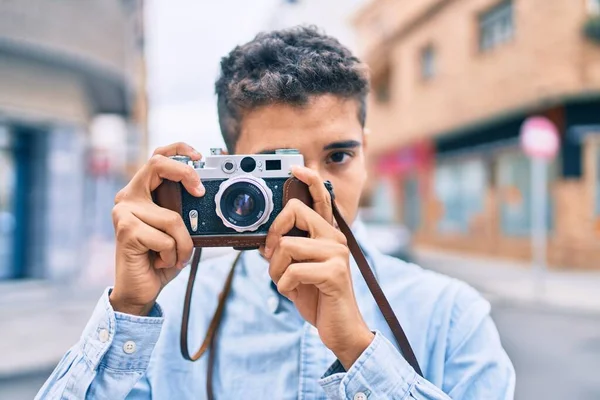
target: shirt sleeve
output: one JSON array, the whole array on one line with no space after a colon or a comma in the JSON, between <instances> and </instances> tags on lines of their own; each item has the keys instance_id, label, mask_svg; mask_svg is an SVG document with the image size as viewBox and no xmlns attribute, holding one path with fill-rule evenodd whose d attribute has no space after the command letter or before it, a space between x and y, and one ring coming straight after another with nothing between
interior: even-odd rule
<instances>
[{"instance_id":1,"label":"shirt sleeve","mask_svg":"<svg viewBox=\"0 0 600 400\"><path fill-rule=\"evenodd\" d=\"M94 311L79 340L64 356L37 395L35 399L60 399L64 398L83 399L117 399L122 398L151 399L150 385L144 375L149 364L152 352L159 337L163 321L162 311L156 303L149 316L143 317L128 315L114 311L109 300L110 289L107 289L97 304Z\"/></svg>"},{"instance_id":2,"label":"shirt sleeve","mask_svg":"<svg viewBox=\"0 0 600 400\"><path fill-rule=\"evenodd\" d=\"M475 399L504 400L512 400L514 396L515 375L513 366L501 345L497 330L489 314L489 305L481 299L461 309L450 323L448 334L448 345L444 367L444 378L442 387L438 387L418 375L389 340L376 330L374 340L347 372L338 360L328 370L319 381L329 399L336 400L413 399L422 400Z\"/></svg>"}]
</instances>

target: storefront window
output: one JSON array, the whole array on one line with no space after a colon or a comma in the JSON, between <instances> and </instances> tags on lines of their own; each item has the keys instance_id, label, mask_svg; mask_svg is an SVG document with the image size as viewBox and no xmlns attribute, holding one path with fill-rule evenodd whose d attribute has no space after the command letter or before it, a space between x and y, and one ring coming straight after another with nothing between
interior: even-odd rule
<instances>
[{"instance_id":1,"label":"storefront window","mask_svg":"<svg viewBox=\"0 0 600 400\"><path fill-rule=\"evenodd\" d=\"M10 146L10 139L8 130L0 125L0 279L6 279L12 277L13 263L14 234L16 225L14 209L15 179L16 174L13 156Z\"/></svg>"},{"instance_id":2,"label":"storefront window","mask_svg":"<svg viewBox=\"0 0 600 400\"><path fill-rule=\"evenodd\" d=\"M517 236L529 235L531 231L531 221L532 217L531 212L531 163L527 156L520 151L502 154L498 159L497 180L499 188L500 212L502 234ZM553 200L547 191L548 201L547 225L550 230L553 225ZM552 162L548 168L548 175L549 187L556 178L557 174L557 162Z\"/></svg>"},{"instance_id":3,"label":"storefront window","mask_svg":"<svg viewBox=\"0 0 600 400\"><path fill-rule=\"evenodd\" d=\"M388 223L394 220L394 205L393 198L394 200L392 181L385 179L381 179L377 185L373 197L373 203L370 214L367 219L371 222L383 222Z\"/></svg>"},{"instance_id":4,"label":"storefront window","mask_svg":"<svg viewBox=\"0 0 600 400\"><path fill-rule=\"evenodd\" d=\"M515 152L516 153L506 154L501 156L498 161L498 181L500 189L500 203L501 223L502 233L509 235L526 235L530 232L531 222L531 179L530 164L528 159L523 154Z\"/></svg>"},{"instance_id":5,"label":"storefront window","mask_svg":"<svg viewBox=\"0 0 600 400\"><path fill-rule=\"evenodd\" d=\"M404 197L403 202L403 219L404 223L409 230L413 232L417 231L421 222L421 208L420 206L421 202L419 190L419 184L417 178L413 177L405 179L403 183L403 193Z\"/></svg>"},{"instance_id":6,"label":"storefront window","mask_svg":"<svg viewBox=\"0 0 600 400\"><path fill-rule=\"evenodd\" d=\"M483 208L487 183L487 174L485 164L481 159L472 159L440 163L436 170L435 184L436 196L442 208L442 214L438 224L438 231L443 232L467 232L473 217L481 212Z\"/></svg>"}]
</instances>

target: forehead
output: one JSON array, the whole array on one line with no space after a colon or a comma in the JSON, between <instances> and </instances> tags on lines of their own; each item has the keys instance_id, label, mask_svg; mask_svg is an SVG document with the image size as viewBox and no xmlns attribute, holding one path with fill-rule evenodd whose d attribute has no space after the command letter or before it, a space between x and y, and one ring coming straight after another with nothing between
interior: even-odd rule
<instances>
[{"instance_id":1,"label":"forehead","mask_svg":"<svg viewBox=\"0 0 600 400\"><path fill-rule=\"evenodd\" d=\"M358 118L359 103L353 99L344 99L329 95L312 98L306 105L298 106L283 104L275 104L262 107L248 112L242 120L240 134L236 149L237 153L253 153L280 148L295 148L305 153L321 149L329 143L347 140L360 140L362 133L362 127Z\"/></svg>"}]
</instances>

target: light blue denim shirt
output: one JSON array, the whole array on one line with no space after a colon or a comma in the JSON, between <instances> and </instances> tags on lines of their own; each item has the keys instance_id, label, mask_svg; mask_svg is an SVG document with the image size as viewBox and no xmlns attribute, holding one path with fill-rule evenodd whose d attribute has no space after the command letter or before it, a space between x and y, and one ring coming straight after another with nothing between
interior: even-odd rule
<instances>
[{"instance_id":1,"label":"light blue denim shirt","mask_svg":"<svg viewBox=\"0 0 600 400\"><path fill-rule=\"evenodd\" d=\"M425 377L418 376L398 351L393 337L364 282L355 263L351 262L355 293L362 315L375 334L375 339L347 372L323 344L315 328L303 320L291 302L279 295L271 283L267 262L255 251L244 252L237 269L221 326L217 345L213 387L216 399L260 398L265 399L467 399L480 400L513 399L515 380L514 369L501 344L497 330L489 315L490 305L473 289L461 282L381 254L368 245L363 225L354 223L354 230L387 297L407 334ZM38 399L206 399L206 356L195 363L182 359L179 346L183 301L188 273L183 271L161 294L150 316L138 317L115 312L109 303L107 290L102 296L78 343L67 352L38 394ZM201 262L194 289L189 334L191 351L195 351L203 339L234 255Z\"/></svg>"}]
</instances>

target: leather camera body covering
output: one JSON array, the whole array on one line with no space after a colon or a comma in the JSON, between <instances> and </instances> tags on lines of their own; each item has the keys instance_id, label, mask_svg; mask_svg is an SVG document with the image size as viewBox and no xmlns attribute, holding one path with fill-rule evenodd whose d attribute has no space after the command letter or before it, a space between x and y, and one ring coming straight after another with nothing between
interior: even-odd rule
<instances>
[{"instance_id":1,"label":"leather camera body covering","mask_svg":"<svg viewBox=\"0 0 600 400\"><path fill-rule=\"evenodd\" d=\"M264 244L267 233L273 221L290 199L297 199L312 208L312 198L307 185L294 177L264 180L272 191L273 208L268 220L254 231L239 232L224 225L222 219L216 215L217 205L215 201L215 195L222 180L202 181L207 193L202 197L195 197L188 193L181 183L164 180L161 184L152 194L155 203L161 207L174 211L181 215L195 247L232 247L238 249L249 249L256 248ZM189 217L192 210L196 210L198 221L193 230L193 223ZM306 236L306 233L295 228L287 234L293 236Z\"/></svg>"}]
</instances>

